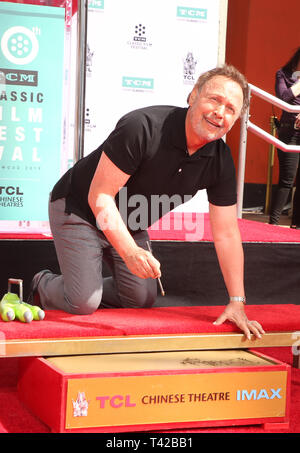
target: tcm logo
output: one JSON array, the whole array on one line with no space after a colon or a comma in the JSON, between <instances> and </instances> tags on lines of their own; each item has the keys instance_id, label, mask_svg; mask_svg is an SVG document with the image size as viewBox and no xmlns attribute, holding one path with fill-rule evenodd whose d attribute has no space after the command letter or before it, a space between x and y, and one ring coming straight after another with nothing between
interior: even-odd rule
<instances>
[{"instance_id":1,"label":"tcm logo","mask_svg":"<svg viewBox=\"0 0 300 453\"><path fill-rule=\"evenodd\" d=\"M34 86L38 86L38 72L36 71L19 70L15 69L10 69L0 68L1 77L4 84L11 85Z\"/></svg>"},{"instance_id":2,"label":"tcm logo","mask_svg":"<svg viewBox=\"0 0 300 453\"><path fill-rule=\"evenodd\" d=\"M104 0L89 0L88 4L88 8L91 9L104 9Z\"/></svg>"},{"instance_id":3,"label":"tcm logo","mask_svg":"<svg viewBox=\"0 0 300 453\"><path fill-rule=\"evenodd\" d=\"M1 49L3 54L6 59L12 63L19 65L25 65L31 63L36 57L38 53L39 49L39 44L35 34L29 29L25 27L21 26L15 26L6 30L3 35L1 39Z\"/></svg>"},{"instance_id":4,"label":"tcm logo","mask_svg":"<svg viewBox=\"0 0 300 453\"><path fill-rule=\"evenodd\" d=\"M150 78L144 78L130 77L124 76L122 79L122 86L126 88L141 89L153 89L154 87L154 79Z\"/></svg>"},{"instance_id":5,"label":"tcm logo","mask_svg":"<svg viewBox=\"0 0 300 453\"><path fill-rule=\"evenodd\" d=\"M95 399L100 401L100 409L104 409L108 407L114 408L129 407L135 407L136 405L137 404L131 402L130 399L130 395L116 395L112 396L99 396Z\"/></svg>"},{"instance_id":6,"label":"tcm logo","mask_svg":"<svg viewBox=\"0 0 300 453\"><path fill-rule=\"evenodd\" d=\"M268 390L266 389L261 389L259 390L253 389L249 391L244 389L242 390L237 390L237 401L250 400L257 400L264 399L271 400L275 398L281 399L283 397L280 395L281 389L282 388L276 389L278 390L272 389Z\"/></svg>"},{"instance_id":7,"label":"tcm logo","mask_svg":"<svg viewBox=\"0 0 300 453\"><path fill-rule=\"evenodd\" d=\"M1 195L5 194L10 196L13 195L23 195L23 191L22 193L19 187L7 186L8 187L3 186L0 186L0 195Z\"/></svg>"},{"instance_id":8,"label":"tcm logo","mask_svg":"<svg viewBox=\"0 0 300 453\"><path fill-rule=\"evenodd\" d=\"M207 9L194 8L188 7L184 7L178 6L177 9L177 17L188 19L207 20Z\"/></svg>"}]
</instances>

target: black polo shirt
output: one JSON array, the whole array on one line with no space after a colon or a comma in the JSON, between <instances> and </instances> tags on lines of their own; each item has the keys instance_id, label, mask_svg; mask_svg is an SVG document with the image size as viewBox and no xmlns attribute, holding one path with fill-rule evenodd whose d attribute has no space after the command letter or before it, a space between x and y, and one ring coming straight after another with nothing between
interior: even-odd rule
<instances>
[{"instance_id":1,"label":"black polo shirt","mask_svg":"<svg viewBox=\"0 0 300 453\"><path fill-rule=\"evenodd\" d=\"M213 204L223 206L236 204L236 188L235 169L230 150L222 139L210 142L190 156L187 150L185 128L186 108L167 106L152 106L130 112L120 119L114 130L99 148L79 161L61 178L52 191L52 201L66 197L66 213L74 213L96 226L95 218L88 204L88 194L90 185L102 152L120 169L131 176L116 198L116 203L125 222L131 233L145 229L175 207L191 198L199 189L207 189L208 201Z\"/></svg>"}]
</instances>

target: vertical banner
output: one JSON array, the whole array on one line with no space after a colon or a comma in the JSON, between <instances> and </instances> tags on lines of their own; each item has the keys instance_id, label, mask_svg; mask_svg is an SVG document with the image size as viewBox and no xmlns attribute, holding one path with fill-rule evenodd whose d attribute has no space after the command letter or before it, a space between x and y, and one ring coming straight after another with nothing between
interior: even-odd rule
<instances>
[{"instance_id":1,"label":"vertical banner","mask_svg":"<svg viewBox=\"0 0 300 453\"><path fill-rule=\"evenodd\" d=\"M31 230L42 231L44 224L46 231L48 226L48 203L49 193L61 173L61 158L62 140L64 48L65 11L64 8L0 2L0 72L1 76L0 95L0 231L18 231L23 221L32 226Z\"/></svg>"}]
</instances>

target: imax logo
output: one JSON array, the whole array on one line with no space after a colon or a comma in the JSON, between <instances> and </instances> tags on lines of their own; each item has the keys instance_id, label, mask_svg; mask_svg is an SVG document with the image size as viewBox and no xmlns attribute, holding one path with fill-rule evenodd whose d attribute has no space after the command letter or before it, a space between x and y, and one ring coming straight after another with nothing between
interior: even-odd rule
<instances>
[{"instance_id":1,"label":"imax logo","mask_svg":"<svg viewBox=\"0 0 300 453\"><path fill-rule=\"evenodd\" d=\"M154 79L150 78L144 78L130 77L124 76L122 79L122 86L126 88L141 89L153 89L154 87Z\"/></svg>"},{"instance_id":2,"label":"imax logo","mask_svg":"<svg viewBox=\"0 0 300 453\"><path fill-rule=\"evenodd\" d=\"M207 20L207 9L184 7L178 6L177 9L177 17L188 19Z\"/></svg>"},{"instance_id":3,"label":"imax logo","mask_svg":"<svg viewBox=\"0 0 300 453\"><path fill-rule=\"evenodd\" d=\"M270 389L269 391L265 389L261 389L259 390L253 389L249 391L247 390L237 390L237 401L250 400L257 400L264 399L271 400L275 398L281 399L282 398L280 394L281 388L280 388L276 390L274 389Z\"/></svg>"},{"instance_id":4,"label":"imax logo","mask_svg":"<svg viewBox=\"0 0 300 453\"><path fill-rule=\"evenodd\" d=\"M36 71L32 71L12 69L8 69L0 68L1 77L2 83L9 85L35 86L38 86L38 72Z\"/></svg>"}]
</instances>

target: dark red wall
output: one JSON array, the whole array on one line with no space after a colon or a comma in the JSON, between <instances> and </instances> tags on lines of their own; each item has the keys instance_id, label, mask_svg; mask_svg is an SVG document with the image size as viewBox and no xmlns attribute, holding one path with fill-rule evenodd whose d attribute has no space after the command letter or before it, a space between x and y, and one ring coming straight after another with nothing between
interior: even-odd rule
<instances>
[{"instance_id":1,"label":"dark red wall","mask_svg":"<svg viewBox=\"0 0 300 453\"><path fill-rule=\"evenodd\" d=\"M282 67L300 45L300 0L291 0L287 1L279 0L228 0L228 14L226 56L226 62L234 65L244 73L250 83L274 95L275 75L276 70ZM245 182L254 183L266 183L268 161L269 145L249 132L248 139ZM251 104L251 121L270 132L270 117L273 113L271 105L253 96ZM239 123L237 123L232 131L228 134L227 141L231 148L236 164L238 160L239 130ZM276 156L273 182L277 184L278 166ZM275 108L275 113L279 116L281 111Z\"/></svg>"}]
</instances>

